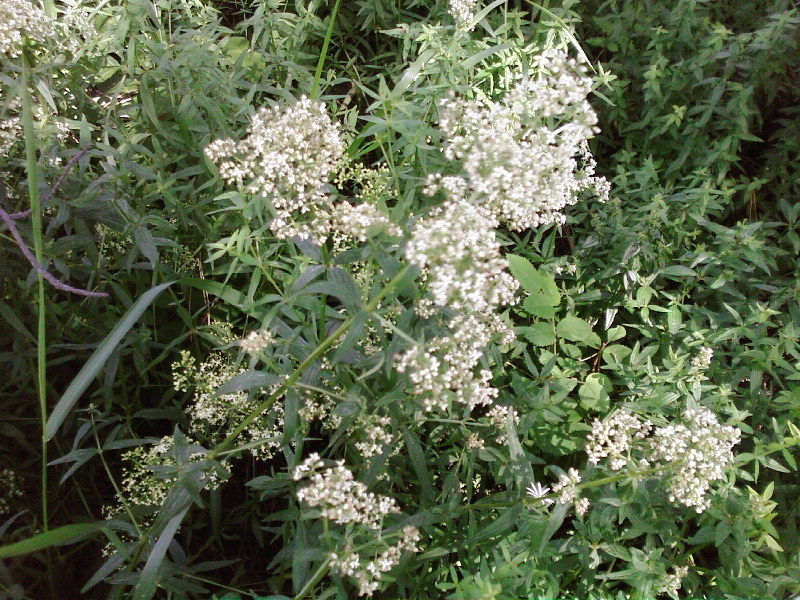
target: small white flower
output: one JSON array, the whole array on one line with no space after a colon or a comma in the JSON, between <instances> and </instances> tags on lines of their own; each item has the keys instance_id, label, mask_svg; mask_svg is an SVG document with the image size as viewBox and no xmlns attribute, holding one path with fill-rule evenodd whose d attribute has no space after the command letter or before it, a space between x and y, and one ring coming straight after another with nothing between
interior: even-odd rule
<instances>
[{"instance_id":1,"label":"small white flower","mask_svg":"<svg viewBox=\"0 0 800 600\"><path fill-rule=\"evenodd\" d=\"M709 367L714 354L713 349L704 346L699 349L698 353L691 361L691 367L696 370L704 370Z\"/></svg>"},{"instance_id":2,"label":"small white flower","mask_svg":"<svg viewBox=\"0 0 800 600\"><path fill-rule=\"evenodd\" d=\"M579 496L579 491L578 486L582 480L580 473L574 468L570 468L568 472L559 475L559 481L553 487L553 492L558 494L558 503L563 504L575 503Z\"/></svg>"},{"instance_id":3,"label":"small white flower","mask_svg":"<svg viewBox=\"0 0 800 600\"><path fill-rule=\"evenodd\" d=\"M271 332L265 329L253 331L245 338L239 342L242 351L252 354L256 354L274 343L275 339Z\"/></svg>"},{"instance_id":4,"label":"small white flower","mask_svg":"<svg viewBox=\"0 0 800 600\"><path fill-rule=\"evenodd\" d=\"M471 30L473 26L472 22L474 18L473 10L476 4L476 0L449 0L448 5L448 12L454 20L458 29L466 31Z\"/></svg>"},{"instance_id":5,"label":"small white flower","mask_svg":"<svg viewBox=\"0 0 800 600\"><path fill-rule=\"evenodd\" d=\"M589 506L590 506L590 502L588 498L583 497L575 501L574 506L575 511L578 516L584 516L588 510Z\"/></svg>"},{"instance_id":6,"label":"small white flower","mask_svg":"<svg viewBox=\"0 0 800 600\"><path fill-rule=\"evenodd\" d=\"M0 32L0 54L6 54L13 58L21 55L25 37L37 42L44 43L54 35L53 20L45 14L43 10L31 2L24 0L3 0L0 4L0 21L2 25Z\"/></svg>"},{"instance_id":7,"label":"small white flower","mask_svg":"<svg viewBox=\"0 0 800 600\"><path fill-rule=\"evenodd\" d=\"M548 505L555 504L554 500L546 497L551 492L550 488L537 482L535 482L526 488L526 493L534 499L539 499L542 504Z\"/></svg>"},{"instance_id":8,"label":"small white flower","mask_svg":"<svg viewBox=\"0 0 800 600\"><path fill-rule=\"evenodd\" d=\"M223 139L214 141L205 148L205 155L217 165L221 177L230 184L238 184L248 193L265 197L270 201L275 215L269 226L278 239L296 236L324 242L331 229L330 199L325 186L344 153L344 145L338 123L331 119L322 103L303 96L294 105L286 107L264 107L253 116L247 136L241 140Z\"/></svg>"}]
</instances>

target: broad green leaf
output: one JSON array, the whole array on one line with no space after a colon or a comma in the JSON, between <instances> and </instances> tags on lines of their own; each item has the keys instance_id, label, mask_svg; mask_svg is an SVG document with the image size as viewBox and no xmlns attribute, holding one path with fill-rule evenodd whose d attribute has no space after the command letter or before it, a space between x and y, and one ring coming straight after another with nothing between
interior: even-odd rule
<instances>
[{"instance_id":1,"label":"broad green leaf","mask_svg":"<svg viewBox=\"0 0 800 600\"><path fill-rule=\"evenodd\" d=\"M545 346L553 344L556 339L554 328L552 324L544 322L540 322L528 327L521 328L520 333L533 344L537 346Z\"/></svg>"},{"instance_id":2,"label":"broad green leaf","mask_svg":"<svg viewBox=\"0 0 800 600\"><path fill-rule=\"evenodd\" d=\"M627 333L625 328L622 326L616 326L608 329L606 334L607 340L606 338L607 343L608 343L624 338Z\"/></svg>"},{"instance_id":3,"label":"broad green leaf","mask_svg":"<svg viewBox=\"0 0 800 600\"><path fill-rule=\"evenodd\" d=\"M27 539L0 547L0 559L24 555L51 547L76 541L86 536L98 532L105 526L105 522L93 522L67 525L44 532Z\"/></svg>"},{"instance_id":4,"label":"broad green leaf","mask_svg":"<svg viewBox=\"0 0 800 600\"><path fill-rule=\"evenodd\" d=\"M557 312L556 308L548 303L543 301L541 295L530 295L523 303L523 307L527 312L536 317L543 319L551 319L555 317Z\"/></svg>"},{"instance_id":5,"label":"broad green leaf","mask_svg":"<svg viewBox=\"0 0 800 600\"><path fill-rule=\"evenodd\" d=\"M671 334L675 334L679 332L682 327L682 313L679 307L674 305L669 308L667 316L668 329Z\"/></svg>"},{"instance_id":6,"label":"broad green leaf","mask_svg":"<svg viewBox=\"0 0 800 600\"><path fill-rule=\"evenodd\" d=\"M560 305L560 293L552 275L540 272L526 259L516 255L510 254L506 256L509 263L509 267L511 272L518 281L524 290L530 293L532 298L536 298L536 306L550 306L554 307Z\"/></svg>"},{"instance_id":7,"label":"broad green leaf","mask_svg":"<svg viewBox=\"0 0 800 600\"><path fill-rule=\"evenodd\" d=\"M559 321L556 327L556 332L558 336L571 341L578 342L588 342L593 333L591 325L586 321L578 317L572 316L568 316Z\"/></svg>"},{"instance_id":8,"label":"broad green leaf","mask_svg":"<svg viewBox=\"0 0 800 600\"><path fill-rule=\"evenodd\" d=\"M580 387L578 392L581 400L581 407L587 410L593 410L599 412L604 412L609 409L608 395L612 388L611 384L606 376L598 373L591 373Z\"/></svg>"}]
</instances>

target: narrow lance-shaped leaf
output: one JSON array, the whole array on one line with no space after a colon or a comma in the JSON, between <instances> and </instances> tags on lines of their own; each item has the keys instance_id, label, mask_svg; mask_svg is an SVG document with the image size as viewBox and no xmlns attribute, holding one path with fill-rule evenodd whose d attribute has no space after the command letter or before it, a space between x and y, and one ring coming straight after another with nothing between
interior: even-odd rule
<instances>
[{"instance_id":1,"label":"narrow lance-shaped leaf","mask_svg":"<svg viewBox=\"0 0 800 600\"><path fill-rule=\"evenodd\" d=\"M157 589L159 572L169 546L188 509L188 507L170 519L159 538L155 544L141 573L139 580L134 590L133 596L133 600L149 600L154 596Z\"/></svg>"},{"instance_id":2,"label":"narrow lance-shaped leaf","mask_svg":"<svg viewBox=\"0 0 800 600\"><path fill-rule=\"evenodd\" d=\"M105 525L102 521L93 523L81 523L68 525L47 531L27 539L0 547L0 559L24 555L54 546L73 542L98 531Z\"/></svg>"},{"instance_id":3,"label":"narrow lance-shaped leaf","mask_svg":"<svg viewBox=\"0 0 800 600\"><path fill-rule=\"evenodd\" d=\"M102 368L115 348L159 294L176 281L159 285L145 292L132 306L95 351L64 393L47 420L45 437L48 441L53 438L78 400Z\"/></svg>"}]
</instances>

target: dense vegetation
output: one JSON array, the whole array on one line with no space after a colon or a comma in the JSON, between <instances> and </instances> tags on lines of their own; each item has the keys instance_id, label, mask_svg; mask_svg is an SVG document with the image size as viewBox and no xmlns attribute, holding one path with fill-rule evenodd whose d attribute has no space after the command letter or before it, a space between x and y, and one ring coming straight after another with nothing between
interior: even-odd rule
<instances>
[{"instance_id":1,"label":"dense vegetation","mask_svg":"<svg viewBox=\"0 0 800 600\"><path fill-rule=\"evenodd\" d=\"M475 0L125 0L0 0L0 315L2 322L0 401L0 598L384 599L659 598L788 598L800 593L800 479L797 474L800 407L800 10L792 1Z\"/></svg>"}]
</instances>

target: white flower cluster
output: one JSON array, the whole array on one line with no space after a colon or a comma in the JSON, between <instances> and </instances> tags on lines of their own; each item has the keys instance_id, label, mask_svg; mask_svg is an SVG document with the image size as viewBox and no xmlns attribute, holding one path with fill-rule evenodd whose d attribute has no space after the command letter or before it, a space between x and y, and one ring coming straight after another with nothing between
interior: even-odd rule
<instances>
[{"instance_id":1,"label":"white flower cluster","mask_svg":"<svg viewBox=\"0 0 800 600\"><path fill-rule=\"evenodd\" d=\"M498 392L488 384L492 374L485 370L475 376L474 370L483 355L483 348L495 339L507 344L514 339L513 331L504 324L495 311L499 305L514 303L518 282L507 272L508 262L501 255L495 231L497 223L486 210L476 205L462 202L449 202L418 223L406 248L406 259L422 269L422 279L426 284L427 296L419 301L416 311L423 317L432 317L438 309L445 308L455 312L449 323L450 333L410 349L398 362L398 371L409 371L416 395L421 399L426 410L446 410L451 400L471 406L491 404Z\"/></svg>"},{"instance_id":2,"label":"white flower cluster","mask_svg":"<svg viewBox=\"0 0 800 600\"><path fill-rule=\"evenodd\" d=\"M593 464L598 464L601 458L610 458L610 469L617 471L624 467L628 461L627 455L634 441L643 439L648 436L652 429L652 423L648 421L643 422L637 417L626 411L621 411L615 415L602 421L595 419L585 449L588 455L588 460Z\"/></svg>"},{"instance_id":3,"label":"white flower cluster","mask_svg":"<svg viewBox=\"0 0 800 600\"><path fill-rule=\"evenodd\" d=\"M500 255L500 244L496 237L495 229L498 224L489 211L479 206L465 202L448 202L425 219L418 222L404 252L409 262L421 267L429 298L421 300L417 310L423 316L432 316L436 305L459 311L479 313L492 312L498 305L515 303L514 293L518 287L518 283L508 272L508 261Z\"/></svg>"},{"instance_id":4,"label":"white flower cluster","mask_svg":"<svg viewBox=\"0 0 800 600\"><path fill-rule=\"evenodd\" d=\"M63 0L63 4L68 7L60 14L56 24L60 32L59 49L75 55L82 49L87 50L87 42L96 38L98 33L91 20L89 13L80 6L79 0Z\"/></svg>"},{"instance_id":5,"label":"white flower cluster","mask_svg":"<svg viewBox=\"0 0 800 600\"><path fill-rule=\"evenodd\" d=\"M670 500L694 508L699 514L709 507L710 501L706 496L712 482L724 478L724 469L733 463L732 447L740 441L741 431L734 427L720 425L715 415L706 408L685 410L683 417L684 424L672 424L654 428L650 421L643 421L634 415L623 411L604 421L595 421L585 449L591 463L598 464L601 458L610 458L610 469L618 470L625 466L634 454L640 456L639 467L655 469L664 476Z\"/></svg>"},{"instance_id":6,"label":"white flower cluster","mask_svg":"<svg viewBox=\"0 0 800 600\"><path fill-rule=\"evenodd\" d=\"M700 348L698 353L691 361L691 367L696 370L704 370L709 367L714 354L713 349L704 346Z\"/></svg>"},{"instance_id":7,"label":"white flower cluster","mask_svg":"<svg viewBox=\"0 0 800 600\"><path fill-rule=\"evenodd\" d=\"M305 422L306 426L315 420L320 422L322 430L334 431L341 425L343 418L341 414L333 413L338 403L326 394L307 393L304 397L304 401L303 406L299 409L298 414Z\"/></svg>"},{"instance_id":8,"label":"white flower cluster","mask_svg":"<svg viewBox=\"0 0 800 600\"><path fill-rule=\"evenodd\" d=\"M252 331L248 336L241 340L239 344L242 351L251 354L258 354L259 352L275 343L275 338L269 330L265 329L261 329L256 331Z\"/></svg>"},{"instance_id":9,"label":"white flower cluster","mask_svg":"<svg viewBox=\"0 0 800 600\"><path fill-rule=\"evenodd\" d=\"M658 595L664 594L668 594L673 597L677 597L677 595L682 586L682 580L688 574L689 566L673 566L671 574L670 572L658 582L655 586L654 592Z\"/></svg>"},{"instance_id":10,"label":"white flower cluster","mask_svg":"<svg viewBox=\"0 0 800 600\"><path fill-rule=\"evenodd\" d=\"M477 450L485 448L485 441L475 433L470 433L467 438L466 444L467 448Z\"/></svg>"},{"instance_id":11,"label":"white flower cluster","mask_svg":"<svg viewBox=\"0 0 800 600\"><path fill-rule=\"evenodd\" d=\"M252 119L247 136L238 142L231 139L216 140L204 149L207 157L217 164L221 177L230 183L242 186L246 192L270 199L275 215L270 227L278 238L297 236L314 239L323 238L330 227L329 197L324 187L343 154L344 146L338 124L331 119L323 104L303 96L292 106L284 108L276 107L265 107L259 110Z\"/></svg>"},{"instance_id":12,"label":"white flower cluster","mask_svg":"<svg viewBox=\"0 0 800 600\"><path fill-rule=\"evenodd\" d=\"M417 552L421 549L416 545L420 538L419 530L412 526L407 526L402 530L402 534L397 544L387 547L372 560L364 561L359 554L348 548L344 552L331 554L331 568L340 574L355 579L359 587L358 596L370 596L379 588L381 576L399 563L404 552Z\"/></svg>"},{"instance_id":13,"label":"white flower cluster","mask_svg":"<svg viewBox=\"0 0 800 600\"><path fill-rule=\"evenodd\" d=\"M433 175L426 190L430 195L443 188L450 198L477 203L491 211L494 218L515 231L547 224L564 222L563 208L576 202L580 191L592 188L602 201L608 197L609 185L605 179L594 176L595 163L588 149L587 140L595 135L597 118L587 99L592 84L583 67L559 51L543 56L544 66L549 74L535 80L522 81L499 102L450 97L442 102L439 126L446 136L445 157L462 162L463 174L453 176Z\"/></svg>"},{"instance_id":14,"label":"white flower cluster","mask_svg":"<svg viewBox=\"0 0 800 600\"><path fill-rule=\"evenodd\" d=\"M467 31L472 29L474 16L473 11L478 0L448 0L448 11L455 22L457 29Z\"/></svg>"},{"instance_id":15,"label":"white flower cluster","mask_svg":"<svg viewBox=\"0 0 800 600\"><path fill-rule=\"evenodd\" d=\"M0 470L0 516L8 513L16 503L18 498L22 498L23 494L20 488L20 480L18 475L13 471L9 469Z\"/></svg>"},{"instance_id":16,"label":"white flower cluster","mask_svg":"<svg viewBox=\"0 0 800 600\"><path fill-rule=\"evenodd\" d=\"M324 467L324 463L317 452L311 454L301 463L294 469L292 477L294 481L298 481Z\"/></svg>"},{"instance_id":17,"label":"white flower cluster","mask_svg":"<svg viewBox=\"0 0 800 600\"><path fill-rule=\"evenodd\" d=\"M345 146L338 123L331 119L322 103L303 96L292 107L263 107L253 117L246 137L238 142L231 139L215 140L205 150L206 156L216 164L223 179L244 189L247 193L265 197L271 204L273 212L270 228L277 238L301 237L323 244L331 235L341 247L344 241L357 240L362 242L381 232L391 236L399 236L403 232L388 220L374 204L374 196L380 189L375 175L366 175L370 170L353 166L344 154ZM345 201L335 204L326 188L332 178L342 184L349 174L354 175L363 188L356 196L362 203L355 205Z\"/></svg>"},{"instance_id":18,"label":"white flower cluster","mask_svg":"<svg viewBox=\"0 0 800 600\"><path fill-rule=\"evenodd\" d=\"M138 446L124 453L121 458L129 464L124 470L117 499L120 505L126 503L138 506L158 506L165 500L171 488L171 484L168 480L157 476L153 471L153 467L165 466L174 466L178 464L173 456L174 438L170 436L165 436L157 443L150 447ZM204 474L204 479L208 489L215 489L221 484L220 477L216 472L209 471ZM199 452L189 457L191 462L199 461L205 459L205 453ZM189 440L190 445L194 444L193 440Z\"/></svg>"},{"instance_id":19,"label":"white flower cluster","mask_svg":"<svg viewBox=\"0 0 800 600\"><path fill-rule=\"evenodd\" d=\"M561 504L574 504L575 509L577 514L581 516L588 510L589 502L587 498L579 498L579 491L578 486L582 480L579 472L575 468L570 468L567 473L563 473L559 475L559 481L553 485L553 493L558 494L557 502Z\"/></svg>"},{"instance_id":20,"label":"white flower cluster","mask_svg":"<svg viewBox=\"0 0 800 600\"><path fill-rule=\"evenodd\" d=\"M514 336L500 321L495 311L502 305L514 304L518 283L508 272L508 263L501 253L495 230L501 224L517 230L565 220L560 210L576 201L579 191L592 187L603 199L609 189L607 181L593 176L594 165L586 141L595 134L597 118L586 99L592 83L564 53L548 55L547 76L520 84L499 102L483 102L452 98L443 102L439 126L446 136L445 157L462 162L462 173L454 176L433 175L425 191L430 194L445 190L447 199L443 205L418 222L406 247L406 259L421 268L427 296L420 301L416 312L426 319L442 308L451 311L449 334L413 348L398 360L399 371L409 371L414 390L427 410L447 408L452 400L471 406L491 404L498 392L489 385L490 372L473 373L485 346L496 338L507 344ZM472 6L460 3L457 14L465 16Z\"/></svg>"},{"instance_id":21,"label":"white flower cluster","mask_svg":"<svg viewBox=\"0 0 800 600\"><path fill-rule=\"evenodd\" d=\"M395 435L391 433L391 418L387 416L381 416L377 417L373 417L372 422L368 422L363 428L364 441L355 442L356 449L366 458L370 458L379 454L387 447L394 443L396 439Z\"/></svg>"},{"instance_id":22,"label":"white flower cluster","mask_svg":"<svg viewBox=\"0 0 800 600\"><path fill-rule=\"evenodd\" d=\"M384 517L391 513L400 512L394 498L374 494L368 491L366 485L355 480L351 471L344 466L344 461L339 461L335 467L329 468L321 473L316 472L320 465L319 455L313 454L296 469L293 477L297 480L313 473L310 483L297 492L298 500L320 509L322 516L339 524L360 523L371 529L380 529Z\"/></svg>"},{"instance_id":23,"label":"white flower cluster","mask_svg":"<svg viewBox=\"0 0 800 600\"><path fill-rule=\"evenodd\" d=\"M54 24L52 19L46 15L42 9L28 0L1 0L0 5L0 45L0 54L5 54L13 58L21 55L25 37L40 44L45 42L54 35Z\"/></svg>"},{"instance_id":24,"label":"white flower cluster","mask_svg":"<svg viewBox=\"0 0 800 600\"><path fill-rule=\"evenodd\" d=\"M511 409L507 406L499 405L495 405L486 414L493 426L500 431L495 440L499 445L506 445L508 441L506 430L506 425L509 414L510 413L515 425L519 424L520 418L516 410Z\"/></svg>"},{"instance_id":25,"label":"white flower cluster","mask_svg":"<svg viewBox=\"0 0 800 600\"><path fill-rule=\"evenodd\" d=\"M402 235L402 230L390 222L375 205L367 203L355 205L342 201L333 208L330 220L330 229L339 246L344 246L342 238L352 238L360 242L364 242L378 232L382 232L389 236L398 237Z\"/></svg>"},{"instance_id":26,"label":"white flower cluster","mask_svg":"<svg viewBox=\"0 0 800 600\"><path fill-rule=\"evenodd\" d=\"M513 333L495 313L461 315L451 321L451 333L414 347L398 359L397 368L400 372L408 372L416 395L421 401L426 412L435 409L446 411L451 401L469 406L490 405L497 396L498 390L489 385L492 375L489 370L482 370L476 375L474 370L483 354L481 349L494 339L499 339L503 344L513 340Z\"/></svg>"},{"instance_id":27,"label":"white flower cluster","mask_svg":"<svg viewBox=\"0 0 800 600\"><path fill-rule=\"evenodd\" d=\"M190 431L205 442L216 443L220 441L267 396L275 389L266 389L251 399L245 390L217 396L215 391L234 376L244 372L245 368L235 366L227 356L220 352L213 352L199 366L189 352L181 351L180 360L173 364L173 385L177 391L194 391L193 406L186 412L191 416ZM253 422L243 434L247 442L259 442L250 450L255 457L264 460L271 458L274 452L280 448L284 421L283 406L277 402L273 407Z\"/></svg>"},{"instance_id":28,"label":"white flower cluster","mask_svg":"<svg viewBox=\"0 0 800 600\"><path fill-rule=\"evenodd\" d=\"M668 474L667 486L670 500L694 508L700 514L710 505L710 500L705 496L712 482L723 479L725 468L732 464L734 457L731 449L740 441L741 432L738 428L720 425L715 415L706 408L685 410L683 417L685 424L670 425L657 428L650 440L650 454L644 463L668 466L672 472Z\"/></svg>"}]
</instances>

